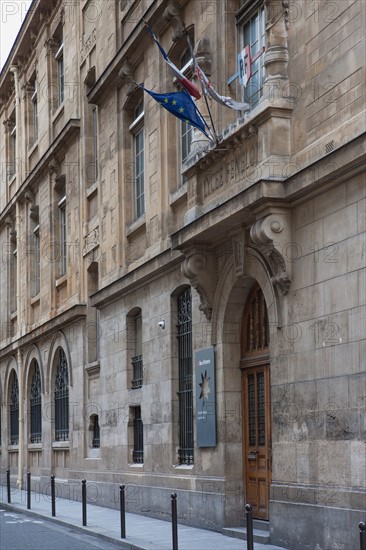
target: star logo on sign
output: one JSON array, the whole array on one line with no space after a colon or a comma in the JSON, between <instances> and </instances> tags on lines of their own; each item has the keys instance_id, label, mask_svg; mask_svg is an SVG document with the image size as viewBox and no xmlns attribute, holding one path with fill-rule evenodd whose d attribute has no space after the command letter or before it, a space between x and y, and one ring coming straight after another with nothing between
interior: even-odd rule
<instances>
[{"instance_id":1,"label":"star logo on sign","mask_svg":"<svg viewBox=\"0 0 366 550\"><path fill-rule=\"evenodd\" d=\"M201 371L201 383L198 384L201 388L201 390L199 398L203 400L203 404L209 400L209 395L211 392L211 390L209 386L210 376L209 378L208 374L206 369L204 375Z\"/></svg>"}]
</instances>

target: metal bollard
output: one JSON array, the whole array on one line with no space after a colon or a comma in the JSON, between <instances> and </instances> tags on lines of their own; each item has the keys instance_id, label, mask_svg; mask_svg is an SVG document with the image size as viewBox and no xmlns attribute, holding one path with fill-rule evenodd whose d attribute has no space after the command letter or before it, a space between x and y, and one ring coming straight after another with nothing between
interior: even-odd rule
<instances>
[{"instance_id":1,"label":"metal bollard","mask_svg":"<svg viewBox=\"0 0 366 550\"><path fill-rule=\"evenodd\" d=\"M10 505L11 501L11 497L10 482L10 469L7 469L6 471L7 489L7 501Z\"/></svg>"},{"instance_id":2,"label":"metal bollard","mask_svg":"<svg viewBox=\"0 0 366 550\"><path fill-rule=\"evenodd\" d=\"M82 481L82 525L85 526L87 525L87 517L86 498L86 481L84 478Z\"/></svg>"},{"instance_id":3,"label":"metal bollard","mask_svg":"<svg viewBox=\"0 0 366 550\"><path fill-rule=\"evenodd\" d=\"M120 485L120 517L121 533L121 537L122 539L126 538L126 527L125 506L125 485Z\"/></svg>"},{"instance_id":4,"label":"metal bollard","mask_svg":"<svg viewBox=\"0 0 366 550\"><path fill-rule=\"evenodd\" d=\"M360 535L360 550L366 550L366 522L362 521L359 523Z\"/></svg>"},{"instance_id":5,"label":"metal bollard","mask_svg":"<svg viewBox=\"0 0 366 550\"><path fill-rule=\"evenodd\" d=\"M51 503L52 513L52 517L54 517L56 516L56 512L55 493L55 476L53 475L51 475Z\"/></svg>"},{"instance_id":6,"label":"metal bollard","mask_svg":"<svg viewBox=\"0 0 366 550\"><path fill-rule=\"evenodd\" d=\"M28 510L31 509L31 473L29 472L27 472L27 508Z\"/></svg>"},{"instance_id":7,"label":"metal bollard","mask_svg":"<svg viewBox=\"0 0 366 550\"><path fill-rule=\"evenodd\" d=\"M253 524L252 511L252 507L249 503L245 505L246 515L246 519L247 541L247 550L254 550L253 535Z\"/></svg>"},{"instance_id":8,"label":"metal bollard","mask_svg":"<svg viewBox=\"0 0 366 550\"><path fill-rule=\"evenodd\" d=\"M171 496L171 500L172 520L172 550L178 550L178 540L177 519L177 494L172 492Z\"/></svg>"}]
</instances>

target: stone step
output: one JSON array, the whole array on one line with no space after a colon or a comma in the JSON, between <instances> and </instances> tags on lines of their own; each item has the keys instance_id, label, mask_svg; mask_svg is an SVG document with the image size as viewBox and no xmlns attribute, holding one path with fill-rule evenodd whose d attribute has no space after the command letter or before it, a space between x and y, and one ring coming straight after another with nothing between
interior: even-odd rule
<instances>
[{"instance_id":1,"label":"stone step","mask_svg":"<svg viewBox=\"0 0 366 550\"><path fill-rule=\"evenodd\" d=\"M253 528L256 529L269 532L269 521L261 520L257 519L253 519Z\"/></svg>"},{"instance_id":2,"label":"stone step","mask_svg":"<svg viewBox=\"0 0 366 550\"><path fill-rule=\"evenodd\" d=\"M222 532L224 535L243 540L247 540L247 532L246 527L233 527L229 528L223 528ZM265 530L253 528L253 538L254 542L257 542L263 544L269 544L270 538L269 530Z\"/></svg>"}]
</instances>

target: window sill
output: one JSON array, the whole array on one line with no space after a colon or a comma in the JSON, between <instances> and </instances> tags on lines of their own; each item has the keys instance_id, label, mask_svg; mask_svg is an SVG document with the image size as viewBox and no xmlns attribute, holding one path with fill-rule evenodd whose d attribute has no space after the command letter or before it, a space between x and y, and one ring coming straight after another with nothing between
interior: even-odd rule
<instances>
[{"instance_id":1,"label":"window sill","mask_svg":"<svg viewBox=\"0 0 366 550\"><path fill-rule=\"evenodd\" d=\"M173 466L175 470L192 470L194 468L194 464L187 465L185 464L178 464Z\"/></svg>"},{"instance_id":2,"label":"window sill","mask_svg":"<svg viewBox=\"0 0 366 550\"><path fill-rule=\"evenodd\" d=\"M55 124L59 119L63 113L64 111L64 102L58 106L54 111L52 115L52 124Z\"/></svg>"},{"instance_id":3,"label":"window sill","mask_svg":"<svg viewBox=\"0 0 366 550\"><path fill-rule=\"evenodd\" d=\"M84 459L88 460L92 460L96 459L100 460L100 448L89 448L87 452L87 457Z\"/></svg>"},{"instance_id":4,"label":"window sill","mask_svg":"<svg viewBox=\"0 0 366 550\"><path fill-rule=\"evenodd\" d=\"M56 288L62 288L62 287L67 285L67 274L65 274L63 275L57 279L56 278L55 284Z\"/></svg>"},{"instance_id":5,"label":"window sill","mask_svg":"<svg viewBox=\"0 0 366 550\"><path fill-rule=\"evenodd\" d=\"M8 185L10 186L16 181L17 177L17 172L15 172L12 176L8 178Z\"/></svg>"},{"instance_id":6,"label":"window sill","mask_svg":"<svg viewBox=\"0 0 366 550\"><path fill-rule=\"evenodd\" d=\"M28 156L29 158L37 151L38 147L38 140L37 140L29 147L28 152Z\"/></svg>"},{"instance_id":7,"label":"window sill","mask_svg":"<svg viewBox=\"0 0 366 550\"><path fill-rule=\"evenodd\" d=\"M144 228L146 231L146 217L144 213L142 216L141 216L136 220L130 224L126 226L126 235L127 237L131 237L136 233L143 230Z\"/></svg>"},{"instance_id":8,"label":"window sill","mask_svg":"<svg viewBox=\"0 0 366 550\"><path fill-rule=\"evenodd\" d=\"M10 320L13 321L17 320L17 311L13 311L15 312L11 312L10 315Z\"/></svg>"},{"instance_id":9,"label":"window sill","mask_svg":"<svg viewBox=\"0 0 366 550\"><path fill-rule=\"evenodd\" d=\"M95 375L98 375L100 372L100 365L99 361L94 361L96 362L88 363L88 364L84 366L85 372L86 370L89 376Z\"/></svg>"},{"instance_id":10,"label":"window sill","mask_svg":"<svg viewBox=\"0 0 366 550\"><path fill-rule=\"evenodd\" d=\"M40 293L39 293L30 299L32 300L30 302L32 307L33 306L38 305L40 302Z\"/></svg>"},{"instance_id":11,"label":"window sill","mask_svg":"<svg viewBox=\"0 0 366 550\"><path fill-rule=\"evenodd\" d=\"M28 446L28 451L35 451L42 450L42 443L29 443Z\"/></svg>"},{"instance_id":12,"label":"window sill","mask_svg":"<svg viewBox=\"0 0 366 550\"><path fill-rule=\"evenodd\" d=\"M144 467L144 463L130 463L129 462L128 467L133 468L138 468L143 469Z\"/></svg>"},{"instance_id":13,"label":"window sill","mask_svg":"<svg viewBox=\"0 0 366 550\"><path fill-rule=\"evenodd\" d=\"M184 183L184 184L180 186L177 190L170 193L169 199L169 203L171 207L177 206L186 199L187 195L187 182Z\"/></svg>"},{"instance_id":14,"label":"window sill","mask_svg":"<svg viewBox=\"0 0 366 550\"><path fill-rule=\"evenodd\" d=\"M52 449L57 450L62 450L69 449L70 447L70 442L68 441L55 441L53 442L52 443Z\"/></svg>"},{"instance_id":15,"label":"window sill","mask_svg":"<svg viewBox=\"0 0 366 550\"><path fill-rule=\"evenodd\" d=\"M97 191L98 187L98 180L97 180L91 184L91 185L87 187L86 191L86 195L88 199Z\"/></svg>"},{"instance_id":16,"label":"window sill","mask_svg":"<svg viewBox=\"0 0 366 550\"><path fill-rule=\"evenodd\" d=\"M8 445L8 452L18 452L19 450L19 445Z\"/></svg>"}]
</instances>

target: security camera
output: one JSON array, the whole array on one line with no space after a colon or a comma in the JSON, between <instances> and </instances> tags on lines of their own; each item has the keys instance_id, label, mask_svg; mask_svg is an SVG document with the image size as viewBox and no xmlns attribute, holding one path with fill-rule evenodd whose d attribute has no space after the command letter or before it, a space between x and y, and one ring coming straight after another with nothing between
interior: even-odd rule
<instances>
[{"instance_id":1,"label":"security camera","mask_svg":"<svg viewBox=\"0 0 366 550\"><path fill-rule=\"evenodd\" d=\"M158 324L161 329L165 329L165 320L160 320Z\"/></svg>"}]
</instances>

